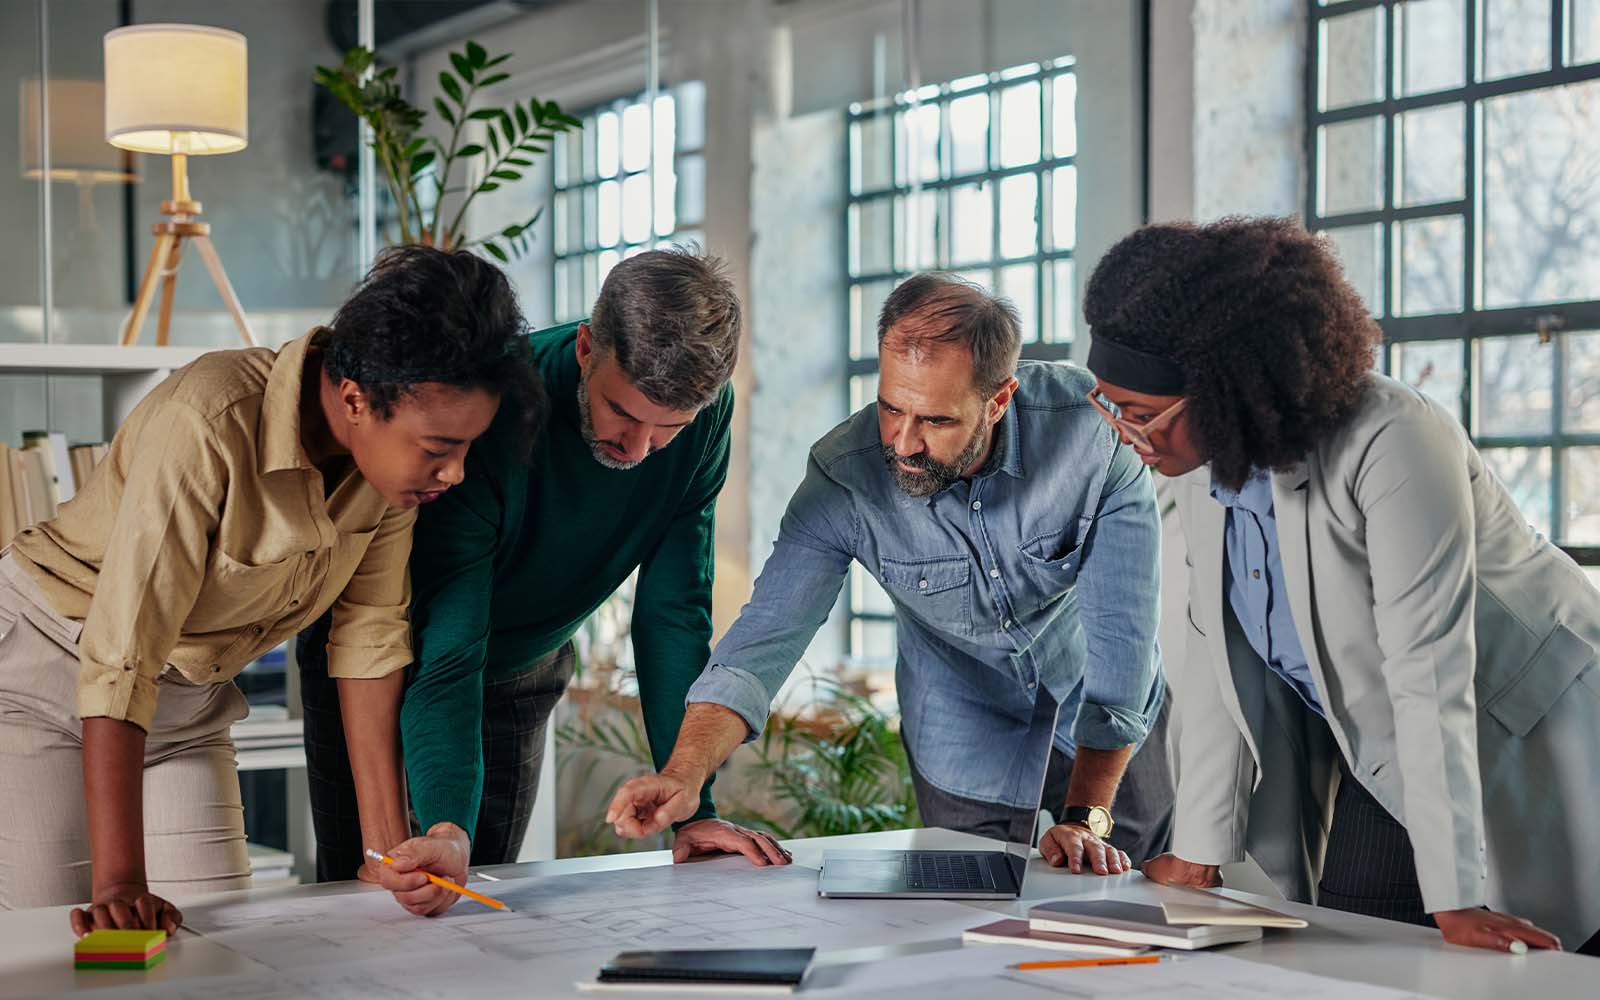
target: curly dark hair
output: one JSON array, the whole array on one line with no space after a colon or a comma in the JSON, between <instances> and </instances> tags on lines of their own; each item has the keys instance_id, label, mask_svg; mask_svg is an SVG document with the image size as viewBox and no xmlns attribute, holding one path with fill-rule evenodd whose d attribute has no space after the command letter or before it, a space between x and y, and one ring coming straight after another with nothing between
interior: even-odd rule
<instances>
[{"instance_id":1,"label":"curly dark hair","mask_svg":"<svg viewBox=\"0 0 1600 1000\"><path fill-rule=\"evenodd\" d=\"M1316 444L1345 421L1357 405L1367 385L1381 332L1326 242L1291 219L1231 217L1211 224L1170 223L1145 226L1118 242L1097 264L1084 295L1084 313L1093 336L1170 360L1183 371L1189 424L1218 481L1231 488L1241 488L1253 467L1279 469L1303 460Z\"/></svg>"},{"instance_id":2,"label":"curly dark hair","mask_svg":"<svg viewBox=\"0 0 1600 1000\"><path fill-rule=\"evenodd\" d=\"M324 351L324 369L331 380L350 379L360 386L377 416L388 420L397 401L423 384L439 384L465 389L485 389L501 397L502 405L516 408L529 449L543 422L547 399L533 363L527 325L510 282L499 268L473 253L406 244L384 250L353 294L341 306L319 342Z\"/></svg>"}]
</instances>

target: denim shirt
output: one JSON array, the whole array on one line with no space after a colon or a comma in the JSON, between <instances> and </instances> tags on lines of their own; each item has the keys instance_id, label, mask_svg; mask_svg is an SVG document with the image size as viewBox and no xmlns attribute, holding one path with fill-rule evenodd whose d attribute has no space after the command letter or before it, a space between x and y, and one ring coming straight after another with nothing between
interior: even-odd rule
<instances>
[{"instance_id":1,"label":"denim shirt","mask_svg":"<svg viewBox=\"0 0 1600 1000\"><path fill-rule=\"evenodd\" d=\"M722 704L743 716L753 736L764 728L770 704L830 611L855 559L883 585L896 609L898 652L896 683L906 744L919 770L933 785L958 796L1018 806L1036 805L1038 788L1017 775L1037 772L1046 747L1022 747L1040 684L1062 707L1054 744L1070 755L1078 745L1106 750L1143 742L1160 706L1164 691L1157 647L1160 525L1152 477L1084 398L1095 379L1079 367L1024 361L1017 371L1019 387L995 434L994 450L980 474L925 499L908 496L896 486L883 459L876 404L868 405L812 446L805 478L789 503L773 550L741 615L716 648L686 700Z\"/></svg>"},{"instance_id":2,"label":"denim shirt","mask_svg":"<svg viewBox=\"0 0 1600 1000\"><path fill-rule=\"evenodd\" d=\"M1237 493L1214 481L1209 492L1226 509L1224 587L1230 606L1251 646L1269 668L1291 686L1316 714L1324 713L1289 605L1281 561L1270 475L1263 470L1252 470L1252 475Z\"/></svg>"}]
</instances>

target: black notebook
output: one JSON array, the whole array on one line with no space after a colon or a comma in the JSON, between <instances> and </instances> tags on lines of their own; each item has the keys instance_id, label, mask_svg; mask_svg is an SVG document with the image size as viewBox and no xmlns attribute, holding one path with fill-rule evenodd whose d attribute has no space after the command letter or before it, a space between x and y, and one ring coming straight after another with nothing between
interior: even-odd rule
<instances>
[{"instance_id":1,"label":"black notebook","mask_svg":"<svg viewBox=\"0 0 1600 1000\"><path fill-rule=\"evenodd\" d=\"M617 955L600 970L596 986L657 988L677 986L740 988L791 991L800 984L814 955L814 948L791 949L668 950L625 952Z\"/></svg>"}]
</instances>

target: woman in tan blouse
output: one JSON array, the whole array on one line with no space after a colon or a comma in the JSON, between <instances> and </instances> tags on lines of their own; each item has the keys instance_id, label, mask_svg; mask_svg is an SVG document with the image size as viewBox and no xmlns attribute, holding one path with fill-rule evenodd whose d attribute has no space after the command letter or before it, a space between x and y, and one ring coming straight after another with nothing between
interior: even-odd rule
<instances>
[{"instance_id":1,"label":"woman in tan blouse","mask_svg":"<svg viewBox=\"0 0 1600 1000\"><path fill-rule=\"evenodd\" d=\"M409 842L393 719L362 712L363 694L399 684L410 661L408 561L415 510L461 480L466 452L508 395L530 415L540 410L522 319L504 274L471 254L412 247L387 252L332 321L281 348L216 352L173 374L142 401L118 432L103 465L55 519L26 529L0 561L0 857L0 909L92 901L70 917L76 933L111 927L176 928L182 917L165 896L243 887L250 875L230 725L248 712L233 679L249 662L332 609L328 669L348 688L346 730L357 778L362 830L371 843L412 859L385 882L416 910L435 893L412 868L457 845Z\"/></svg>"}]
</instances>

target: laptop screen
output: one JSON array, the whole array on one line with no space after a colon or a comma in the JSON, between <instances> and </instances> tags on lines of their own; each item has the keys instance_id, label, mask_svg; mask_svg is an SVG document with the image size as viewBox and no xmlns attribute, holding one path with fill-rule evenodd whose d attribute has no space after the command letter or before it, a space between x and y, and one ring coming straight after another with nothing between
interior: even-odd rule
<instances>
[{"instance_id":1,"label":"laptop screen","mask_svg":"<svg viewBox=\"0 0 1600 1000\"><path fill-rule=\"evenodd\" d=\"M1041 803L1060 707L1060 703L1040 684L1038 688L1032 714L1017 750L1016 760L1002 797L1008 808L1006 843L1007 861L1018 886L1022 885L1026 868L1034 847L1038 810L1041 804L1057 815L1065 803ZM1027 806L1019 806L1012 803L1033 803Z\"/></svg>"}]
</instances>

